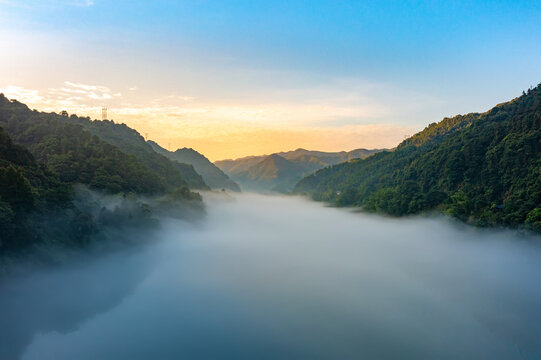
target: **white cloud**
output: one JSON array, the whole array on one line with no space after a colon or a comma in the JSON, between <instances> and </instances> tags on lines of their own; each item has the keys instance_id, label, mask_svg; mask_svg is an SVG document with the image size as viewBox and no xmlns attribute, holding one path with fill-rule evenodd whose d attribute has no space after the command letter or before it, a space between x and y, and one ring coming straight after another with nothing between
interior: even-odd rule
<instances>
[{"instance_id":1,"label":"white cloud","mask_svg":"<svg viewBox=\"0 0 541 360\"><path fill-rule=\"evenodd\" d=\"M92 85L68 81L65 81L63 86L59 88L50 88L43 90L28 89L20 86L10 85L0 89L8 98L17 100L35 108L45 111L53 111L57 112L66 109L71 112L75 112L81 115L89 115L94 113L105 105L109 106L109 102L114 100L118 101L122 99L122 94L118 92L114 94L109 87L98 85Z\"/></svg>"},{"instance_id":2,"label":"white cloud","mask_svg":"<svg viewBox=\"0 0 541 360\"><path fill-rule=\"evenodd\" d=\"M9 85L8 86L0 90L0 92L4 94L8 99L15 99L21 102L26 103L34 104L39 103L45 103L45 104L49 102L49 100L40 95L38 90L27 89L19 86Z\"/></svg>"},{"instance_id":3,"label":"white cloud","mask_svg":"<svg viewBox=\"0 0 541 360\"><path fill-rule=\"evenodd\" d=\"M73 88L77 88L85 90L92 90L96 91L105 92L107 93L111 91L108 87L104 86L94 85L89 85L80 83L76 83L68 81L66 81L63 83Z\"/></svg>"},{"instance_id":4,"label":"white cloud","mask_svg":"<svg viewBox=\"0 0 541 360\"><path fill-rule=\"evenodd\" d=\"M59 89L55 88L49 88L47 92L48 96L55 98L64 98L68 96L75 95L79 95L77 101L85 97L89 99L96 100L108 100L114 97L120 98L123 95L120 93L112 93L111 89L105 86L95 85L90 85L81 83L77 83L66 81L64 83L65 86Z\"/></svg>"}]
</instances>

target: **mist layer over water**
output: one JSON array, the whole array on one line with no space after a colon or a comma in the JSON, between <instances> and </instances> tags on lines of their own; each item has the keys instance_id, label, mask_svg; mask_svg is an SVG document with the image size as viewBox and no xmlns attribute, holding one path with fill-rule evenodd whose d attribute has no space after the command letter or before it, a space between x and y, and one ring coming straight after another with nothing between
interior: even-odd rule
<instances>
[{"instance_id":1,"label":"mist layer over water","mask_svg":"<svg viewBox=\"0 0 541 360\"><path fill-rule=\"evenodd\" d=\"M40 359L282 359L295 358L348 359L369 358L508 359L541 357L541 287L538 280L541 269L540 237L524 237L512 231L486 231L458 225L442 219L387 219L330 208L298 198L268 197L256 195L239 195L232 201L208 197L208 218L203 225L192 226L173 220L165 221L160 242L130 253L117 253L74 267L50 271L4 284L1 289L2 331L10 335L0 342L2 358Z\"/></svg>"}]
</instances>

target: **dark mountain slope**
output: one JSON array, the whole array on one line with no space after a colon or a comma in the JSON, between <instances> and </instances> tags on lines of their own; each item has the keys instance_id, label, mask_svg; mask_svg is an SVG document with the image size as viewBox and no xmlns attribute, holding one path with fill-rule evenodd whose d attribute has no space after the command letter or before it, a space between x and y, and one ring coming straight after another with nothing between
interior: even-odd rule
<instances>
[{"instance_id":1,"label":"dark mountain slope","mask_svg":"<svg viewBox=\"0 0 541 360\"><path fill-rule=\"evenodd\" d=\"M210 190L210 188L205 182L203 178L195 169L193 165L185 163L181 163L177 161L170 159L170 160L174 165L176 169L180 172L183 178L187 182L189 189L200 190Z\"/></svg>"},{"instance_id":2,"label":"dark mountain slope","mask_svg":"<svg viewBox=\"0 0 541 360\"><path fill-rule=\"evenodd\" d=\"M434 123L400 144L395 151L380 153L363 160L357 160L323 169L301 180L295 187L295 192L308 194L317 200L329 201L344 206L362 206L365 210L381 212L397 216L417 213L437 209L464 220L481 224L501 224L509 226L525 225L532 228L541 229L541 89L539 85L522 96L511 101L497 106L483 114L474 113L445 119L438 123Z\"/></svg>"},{"instance_id":3,"label":"dark mountain slope","mask_svg":"<svg viewBox=\"0 0 541 360\"><path fill-rule=\"evenodd\" d=\"M239 186L233 181L221 170L204 156L198 152L190 148L177 149L175 152L171 152L163 148L153 141L148 141L148 142L156 152L165 156L170 160L192 165L196 172L200 174L205 183L213 189L228 189L234 191L240 191Z\"/></svg>"},{"instance_id":4,"label":"dark mountain slope","mask_svg":"<svg viewBox=\"0 0 541 360\"><path fill-rule=\"evenodd\" d=\"M267 157L256 165L250 167L247 171L237 174L239 180L247 190L266 191L287 191L289 184L296 181L299 176L299 171L297 166L288 160L276 154L274 154Z\"/></svg>"},{"instance_id":5,"label":"dark mountain slope","mask_svg":"<svg viewBox=\"0 0 541 360\"><path fill-rule=\"evenodd\" d=\"M298 161L308 161L319 162L328 165L335 164L358 158L365 158L375 153L383 151L379 149L357 149L350 151L330 152L314 151L300 148L293 151L277 153L279 155L289 160Z\"/></svg>"},{"instance_id":6,"label":"dark mountain slope","mask_svg":"<svg viewBox=\"0 0 541 360\"><path fill-rule=\"evenodd\" d=\"M230 176L234 176L236 174L246 171L248 171L250 167L255 165L265 159L269 155L265 155L261 156L251 156L235 159L231 159L216 161L214 164L224 172Z\"/></svg>"}]
</instances>

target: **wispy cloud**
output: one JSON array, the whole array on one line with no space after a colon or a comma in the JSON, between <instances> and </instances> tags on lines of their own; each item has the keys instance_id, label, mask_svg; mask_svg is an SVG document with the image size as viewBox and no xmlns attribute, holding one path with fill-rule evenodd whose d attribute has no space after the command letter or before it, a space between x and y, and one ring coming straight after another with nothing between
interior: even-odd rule
<instances>
[{"instance_id":1,"label":"wispy cloud","mask_svg":"<svg viewBox=\"0 0 541 360\"><path fill-rule=\"evenodd\" d=\"M55 98L58 99L72 98L79 101L83 100L85 97L94 100L108 100L117 97L121 97L122 93L112 93L111 89L105 86L95 85L91 85L80 83L76 83L68 81L64 81L65 86L61 88L49 88L47 92L49 96L57 97Z\"/></svg>"},{"instance_id":2,"label":"wispy cloud","mask_svg":"<svg viewBox=\"0 0 541 360\"><path fill-rule=\"evenodd\" d=\"M99 119L102 106L107 106L111 118L118 122L123 122L141 132L149 133L151 138L164 143L197 148L214 160L222 158L273 152L301 147L331 151L346 150L361 147L392 147L398 144L405 135L415 133L416 127L378 123L377 119L388 116L388 110L358 93L336 92L321 89L307 91L311 100L299 101L300 95L296 93L285 93L281 102L251 104L213 101L180 94L172 94L149 100L138 101L136 92L130 91L127 98L107 86L70 81L65 81L61 86L40 91L12 85L0 89L9 98L14 98L40 110L58 112L62 110Z\"/></svg>"},{"instance_id":3,"label":"wispy cloud","mask_svg":"<svg viewBox=\"0 0 541 360\"><path fill-rule=\"evenodd\" d=\"M49 100L40 95L38 90L33 90L18 86L13 85L9 85L4 88L0 90L0 92L4 94L7 98L11 99L15 99L19 101L24 103L37 104L48 104Z\"/></svg>"},{"instance_id":4,"label":"wispy cloud","mask_svg":"<svg viewBox=\"0 0 541 360\"><path fill-rule=\"evenodd\" d=\"M57 111L67 109L85 115L98 109L102 106L104 102L121 99L123 94L117 92L113 92L109 87L98 85L94 85L65 81L62 87L56 88L49 88L43 91L32 89L28 89L20 86L10 85L0 89L8 98L17 100L44 111Z\"/></svg>"},{"instance_id":5,"label":"wispy cloud","mask_svg":"<svg viewBox=\"0 0 541 360\"><path fill-rule=\"evenodd\" d=\"M13 97L45 111L59 111L65 109L84 115L100 117L98 113L94 113L102 106L106 106L120 119L130 121L150 121L164 125L184 123L184 125L193 128L195 123L200 127L221 125L224 129L244 127L286 128L305 127L309 126L327 128L370 124L389 116L389 109L356 91L321 89L300 90L293 92L284 91L271 102L241 103L243 102L201 99L185 94L170 94L157 98L140 101L132 90L127 97L107 86L70 81L65 81L61 87L47 89L40 91L12 85L2 89L8 97Z\"/></svg>"},{"instance_id":6,"label":"wispy cloud","mask_svg":"<svg viewBox=\"0 0 541 360\"><path fill-rule=\"evenodd\" d=\"M92 90L93 91L110 92L109 88L105 86L93 85L89 85L80 83L76 83L68 81L65 81L64 84L74 88L83 89L88 91Z\"/></svg>"}]
</instances>

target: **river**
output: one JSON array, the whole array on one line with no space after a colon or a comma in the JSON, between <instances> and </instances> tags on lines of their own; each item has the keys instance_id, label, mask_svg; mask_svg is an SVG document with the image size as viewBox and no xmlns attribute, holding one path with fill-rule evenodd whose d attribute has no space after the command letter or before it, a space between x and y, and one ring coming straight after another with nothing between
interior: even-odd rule
<instances>
[{"instance_id":1,"label":"river","mask_svg":"<svg viewBox=\"0 0 541 360\"><path fill-rule=\"evenodd\" d=\"M214 195L206 196L208 214L202 223L190 224L170 219L162 219L163 228L149 245L130 250L121 250L73 264L6 281L1 285L0 314L0 358L33 360L190 359L525 359L541 358L541 237L505 230L486 230L469 227L444 218L414 218L392 219L332 208L300 198L243 194L230 199Z\"/></svg>"}]
</instances>

